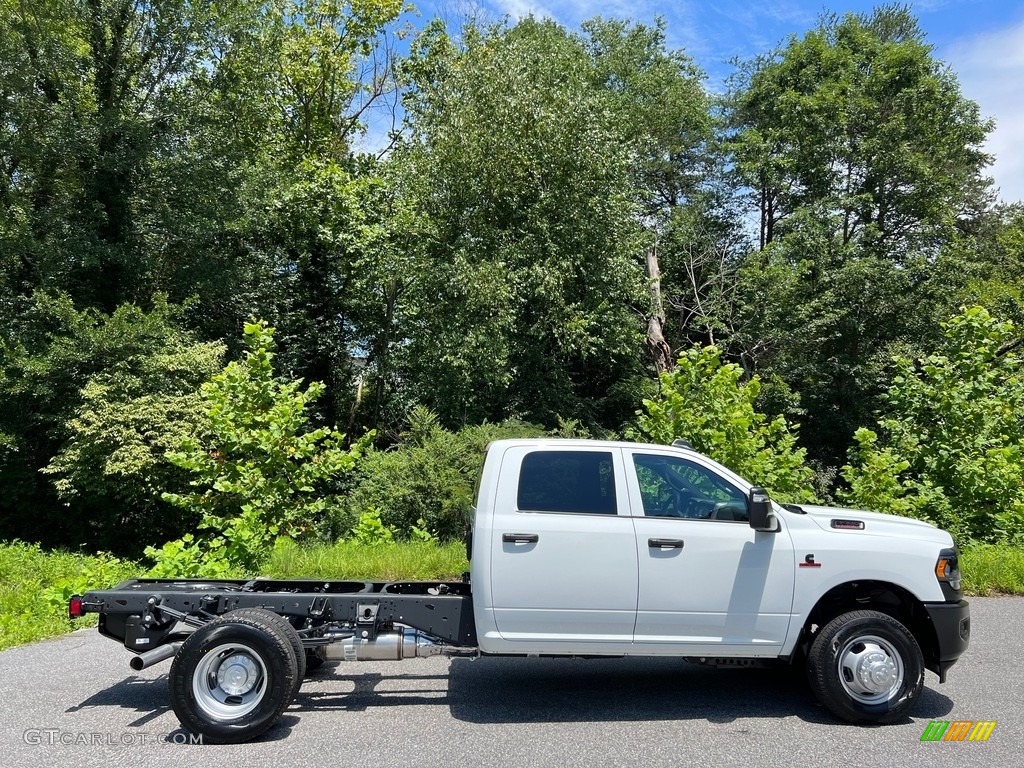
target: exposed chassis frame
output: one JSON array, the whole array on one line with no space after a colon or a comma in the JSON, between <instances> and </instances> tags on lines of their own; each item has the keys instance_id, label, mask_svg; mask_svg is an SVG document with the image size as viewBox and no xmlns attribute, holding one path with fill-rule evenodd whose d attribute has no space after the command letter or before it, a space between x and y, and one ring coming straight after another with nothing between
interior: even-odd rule
<instances>
[{"instance_id":1,"label":"exposed chassis frame","mask_svg":"<svg viewBox=\"0 0 1024 768\"><path fill-rule=\"evenodd\" d=\"M325 644L324 632L328 629L371 641L397 624L417 629L453 647L476 648L477 642L470 585L463 582L376 582L288 580L131 579L110 589L90 591L81 597L82 613L100 613L99 632L124 644L127 649L140 653L180 639L180 633L173 631L179 622L197 627L218 616L239 608L263 608L288 618L299 631L304 647L313 648Z\"/></svg>"}]
</instances>

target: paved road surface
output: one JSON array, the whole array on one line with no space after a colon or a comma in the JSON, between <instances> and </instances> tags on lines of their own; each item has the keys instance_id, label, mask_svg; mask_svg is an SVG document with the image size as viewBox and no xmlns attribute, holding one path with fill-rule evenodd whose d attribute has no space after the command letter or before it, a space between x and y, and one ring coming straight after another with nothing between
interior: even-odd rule
<instances>
[{"instance_id":1,"label":"paved road surface","mask_svg":"<svg viewBox=\"0 0 1024 768\"><path fill-rule=\"evenodd\" d=\"M940 687L934 674L926 672L926 689L911 720L885 728L841 725L815 704L806 688L780 672L761 670L716 670L665 659L574 660L528 659L431 659L329 666L311 675L280 723L256 743L235 746L189 745L168 703L166 680L168 662L135 674L127 665L130 654L92 629L0 653L0 700L3 716L0 767L68 768L173 765L218 768L288 768L306 765L352 768L547 766L566 768L604 766L918 766L950 765L1008 768L1024 764L1024 599L972 599L973 645ZM919 742L925 726L932 720L998 720L988 743Z\"/></svg>"}]
</instances>

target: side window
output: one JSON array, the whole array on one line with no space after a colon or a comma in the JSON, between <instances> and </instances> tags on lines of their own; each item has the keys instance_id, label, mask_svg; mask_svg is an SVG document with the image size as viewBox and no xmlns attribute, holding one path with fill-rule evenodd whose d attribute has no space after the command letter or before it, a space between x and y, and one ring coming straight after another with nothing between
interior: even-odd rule
<instances>
[{"instance_id":1,"label":"side window","mask_svg":"<svg viewBox=\"0 0 1024 768\"><path fill-rule=\"evenodd\" d=\"M741 490L711 471L694 463L677 457L649 454L634 454L633 460L643 504L645 517L676 517L692 519L706 519L747 522L749 518L746 496Z\"/></svg>"},{"instance_id":2,"label":"side window","mask_svg":"<svg viewBox=\"0 0 1024 768\"><path fill-rule=\"evenodd\" d=\"M602 452L566 451L534 451L523 457L519 480L517 504L519 511L603 514L617 515L612 453Z\"/></svg>"}]
</instances>

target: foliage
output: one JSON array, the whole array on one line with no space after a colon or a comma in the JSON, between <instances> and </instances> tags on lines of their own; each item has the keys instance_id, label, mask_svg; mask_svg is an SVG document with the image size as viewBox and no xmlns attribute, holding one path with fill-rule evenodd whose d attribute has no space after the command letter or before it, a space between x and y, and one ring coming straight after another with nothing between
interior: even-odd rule
<instances>
[{"instance_id":1,"label":"foliage","mask_svg":"<svg viewBox=\"0 0 1024 768\"><path fill-rule=\"evenodd\" d=\"M421 517L410 528L409 537L411 541L426 543L438 543L439 540L436 532L430 530L425 519Z\"/></svg>"},{"instance_id":2,"label":"foliage","mask_svg":"<svg viewBox=\"0 0 1024 768\"><path fill-rule=\"evenodd\" d=\"M91 588L109 588L121 581L138 575L138 566L134 563L117 559L102 553L90 556L58 551L44 551L39 546L15 541L0 544L0 649L69 631L72 627L67 614L67 597Z\"/></svg>"},{"instance_id":3,"label":"foliage","mask_svg":"<svg viewBox=\"0 0 1024 768\"><path fill-rule=\"evenodd\" d=\"M148 309L122 304L110 316L95 310L77 310L67 296L35 294L19 317L0 333L0 396L5 404L0 419L0 477L6 492L0 503L0 535L25 537L53 546L98 547L136 557L148 541L179 534L196 522L159 500L159 490L175 486L183 477L162 455L174 438L193 433L198 422L197 387L219 367L220 344L202 343L182 328L189 312L157 295Z\"/></svg>"},{"instance_id":4,"label":"foliage","mask_svg":"<svg viewBox=\"0 0 1024 768\"><path fill-rule=\"evenodd\" d=\"M1016 327L1024 327L1024 204L998 206L973 222L971 235L959 238L945 249L941 279L964 286L958 296L958 306L982 305L994 316L1013 321ZM956 312L955 307L941 316L943 320Z\"/></svg>"},{"instance_id":5,"label":"foliage","mask_svg":"<svg viewBox=\"0 0 1024 768\"><path fill-rule=\"evenodd\" d=\"M1024 319L1021 206L991 207L983 142L990 129L904 7L886 6L865 15L825 15L812 29L738 69L728 96L716 99L665 23L595 18L574 29L534 18L454 29L429 20L411 45L401 41L410 9L399 0L0 1L0 497L0 536L137 557L144 545L180 537L203 517L198 507L171 507L153 489L186 496L185 471L161 456L199 428L203 407L196 387L218 369L221 348L236 357L245 318L263 317L276 328L278 370L324 387L308 405L310 424L396 435L415 405L430 407L446 430L524 420L550 430L567 422L592 435L620 432L657 385L650 369L671 366L673 349L712 343L759 381L758 410L798 421L823 496L857 429L882 416L893 356L924 357L942 342L937 321L973 303L1018 323ZM381 486L330 513L333 534L348 535L362 513L377 506L399 536L454 536L471 495L459 452L437 438L438 459L416 458L407 443L379 460L382 476L408 478L416 465L432 472L405 501ZM221 541L214 535L161 556L188 571L219 560L194 548ZM258 523L250 519L233 535L264 548Z\"/></svg>"},{"instance_id":6,"label":"foliage","mask_svg":"<svg viewBox=\"0 0 1024 768\"><path fill-rule=\"evenodd\" d=\"M899 263L936 239L936 228L952 228L955 217L986 201L979 172L990 160L980 149L993 123L980 119L978 105L964 98L951 70L935 58L907 7L892 5L877 8L869 15L827 15L802 38L792 38L784 49L757 61L740 72L732 118L737 129L732 142L740 174L772 204L764 209L765 244L802 225L805 213L813 212L843 244L856 242Z\"/></svg>"},{"instance_id":7,"label":"foliage","mask_svg":"<svg viewBox=\"0 0 1024 768\"><path fill-rule=\"evenodd\" d=\"M555 23L530 18L511 27L465 28L459 45L435 22L418 39L405 69L412 86L406 102L411 135L393 155L423 235L416 244L418 269L400 309L406 336L405 369L416 399L435 411L447 427L520 417L552 428L559 416L614 428L632 408L641 370L642 325L629 307L644 303L638 192L630 162L635 145L624 141L623 110L614 110L585 41Z\"/></svg>"},{"instance_id":8,"label":"foliage","mask_svg":"<svg viewBox=\"0 0 1024 768\"><path fill-rule=\"evenodd\" d=\"M461 542L442 544L414 541L400 541L367 545L354 540L344 540L331 544L299 544L285 541L275 549L261 572L270 578L304 578L346 580L457 580L468 567L465 545Z\"/></svg>"},{"instance_id":9,"label":"foliage","mask_svg":"<svg viewBox=\"0 0 1024 768\"><path fill-rule=\"evenodd\" d=\"M145 556L154 562L145 575L151 578L229 578L233 576L247 576L250 572L245 568L231 563L226 557L223 540L218 537L197 537L188 532L178 539L167 541L161 547L150 546L145 549Z\"/></svg>"},{"instance_id":10,"label":"foliage","mask_svg":"<svg viewBox=\"0 0 1024 768\"><path fill-rule=\"evenodd\" d=\"M1002 544L992 544L972 543L961 552L960 563L964 589L967 594L982 595L1005 594L1024 595L1024 551L1021 547Z\"/></svg>"},{"instance_id":11,"label":"foliage","mask_svg":"<svg viewBox=\"0 0 1024 768\"><path fill-rule=\"evenodd\" d=\"M1021 339L1013 323L996 319L980 306L964 310L943 325L945 342L940 350L920 360L900 359L886 399L890 414L879 423L885 437L881 441L869 430L858 431L858 447L842 474L850 487L842 497L857 505L921 517L948 529L960 541L1024 543L1024 392L1024 365L1015 350Z\"/></svg>"},{"instance_id":12,"label":"foliage","mask_svg":"<svg viewBox=\"0 0 1024 768\"><path fill-rule=\"evenodd\" d=\"M383 523L381 510L376 508L370 508L359 515L356 524L353 528L351 538L357 542L364 545L385 544L394 541L394 530Z\"/></svg>"},{"instance_id":13,"label":"foliage","mask_svg":"<svg viewBox=\"0 0 1024 768\"><path fill-rule=\"evenodd\" d=\"M815 459L834 465L841 462L856 427L867 424L881 405L888 362L895 353L922 354L934 337L935 310L954 309L971 271L957 268L970 260L958 259L947 269L948 246L961 238L991 202L984 170L990 159L981 148L993 123L980 118L978 105L963 96L952 70L936 58L907 7L884 5L867 14L825 15L814 29L739 70L727 108L730 124L728 143L737 179L748 194L748 212L759 218L759 249L744 260L731 352L742 356L748 369L775 373L799 394L809 449Z\"/></svg>"},{"instance_id":14,"label":"foliage","mask_svg":"<svg viewBox=\"0 0 1024 768\"><path fill-rule=\"evenodd\" d=\"M234 56L224 62L224 80L245 85L225 89L225 102L252 115L261 128L254 149L242 164L242 182L239 188L240 217L230 225L237 246L232 255L248 267L249 313L268 318L277 326L282 364L305 380L323 381L326 390L315 406L326 422L345 424L350 432L365 418L359 411L361 387L384 367L389 336L386 298L397 275L391 273L392 196L382 187L382 164L353 150L365 128L362 121L378 101L392 97L395 85L388 27L404 9L401 0L274 0L261 6L255 22L246 26ZM373 408L379 408L382 398L375 381Z\"/></svg>"},{"instance_id":15,"label":"foliage","mask_svg":"<svg viewBox=\"0 0 1024 768\"><path fill-rule=\"evenodd\" d=\"M346 450L343 435L328 426L307 430L310 418L308 407L323 391L323 385L314 381L303 390L300 381L282 382L273 378L273 330L262 323L249 323L244 329L247 351L241 361L233 361L201 389L207 415L201 437L184 439L179 450L169 454L170 462L188 471L195 491L186 494L164 493L168 502L201 515L200 529L209 533L204 539L146 551L160 565L166 562L205 563L214 568L256 569L278 537L301 538L315 534L330 508L340 503L337 484L339 476L353 468L370 435Z\"/></svg>"},{"instance_id":16,"label":"foliage","mask_svg":"<svg viewBox=\"0 0 1024 768\"><path fill-rule=\"evenodd\" d=\"M162 491L184 485L184 473L166 460L166 452L196 434L202 419L202 403L198 388L221 368L223 347L216 343L169 346L148 355L130 358L114 368L92 375L81 391L81 403L73 417L64 425L70 437L43 472L53 477L58 496L94 507L104 504L125 511L110 523L117 528L134 528L134 541L151 541L162 532L171 532L195 521L188 515L184 519L159 498ZM172 519L177 525L155 525L149 520ZM111 530L103 535L111 541L114 534ZM95 527L99 522L94 515L91 522Z\"/></svg>"},{"instance_id":17,"label":"foliage","mask_svg":"<svg viewBox=\"0 0 1024 768\"><path fill-rule=\"evenodd\" d=\"M66 612L71 595L82 594L91 589L103 589L110 588L124 580L138 575L137 564L116 558L108 553L98 552L93 556L84 556L80 558L82 564L80 570L73 574L57 580L50 586L40 591L40 597L53 611Z\"/></svg>"},{"instance_id":18,"label":"foliage","mask_svg":"<svg viewBox=\"0 0 1024 768\"><path fill-rule=\"evenodd\" d=\"M362 520L367 513L379 515L383 527L394 531L399 538L422 539L430 535L442 541L461 539L470 520L470 510L474 502L475 484L482 469L485 448L490 441L508 437L537 437L545 432L535 425L516 422L468 427L452 432L442 428L436 415L423 408L416 408L410 415L410 429L401 435L397 444L388 450L371 450L362 459L354 475L352 489L347 499L342 518L335 522L336 533L345 536L355 520Z\"/></svg>"},{"instance_id":19,"label":"foliage","mask_svg":"<svg viewBox=\"0 0 1024 768\"><path fill-rule=\"evenodd\" d=\"M644 409L638 413L638 432L653 442L669 444L676 439L685 439L697 450L720 462L748 480L769 490L778 501L814 501L813 472L806 464L804 449L797 447L796 426L790 427L781 415L771 419L753 409L761 386L757 378L742 382L743 371L736 363L723 363L721 352L717 347L693 347L680 355L675 369L661 375L661 389L658 397L643 400Z\"/></svg>"}]
</instances>

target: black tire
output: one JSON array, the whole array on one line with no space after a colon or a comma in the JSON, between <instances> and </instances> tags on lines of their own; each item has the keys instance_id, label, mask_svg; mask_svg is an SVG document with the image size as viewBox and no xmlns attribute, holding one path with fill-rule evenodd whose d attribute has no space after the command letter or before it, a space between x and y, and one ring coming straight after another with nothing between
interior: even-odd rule
<instances>
[{"instance_id":1,"label":"black tire","mask_svg":"<svg viewBox=\"0 0 1024 768\"><path fill-rule=\"evenodd\" d=\"M297 631L288 619L267 609L259 608L244 608L233 611L225 615L251 618L273 627L288 639L296 658L296 666L297 670L292 698L298 693L307 670L307 655Z\"/></svg>"},{"instance_id":2,"label":"black tire","mask_svg":"<svg viewBox=\"0 0 1024 768\"><path fill-rule=\"evenodd\" d=\"M185 729L202 736L206 743L239 743L254 739L272 726L292 700L297 674L296 656L287 635L262 620L233 612L213 620L194 631L184 643L172 663L169 675L169 688L172 707Z\"/></svg>"},{"instance_id":3,"label":"black tire","mask_svg":"<svg viewBox=\"0 0 1024 768\"><path fill-rule=\"evenodd\" d=\"M923 690L924 664L921 650L914 636L895 618L877 611L861 610L843 614L835 618L819 631L808 652L807 669L809 683L817 699L836 716L850 722L892 723L906 717Z\"/></svg>"}]
</instances>

